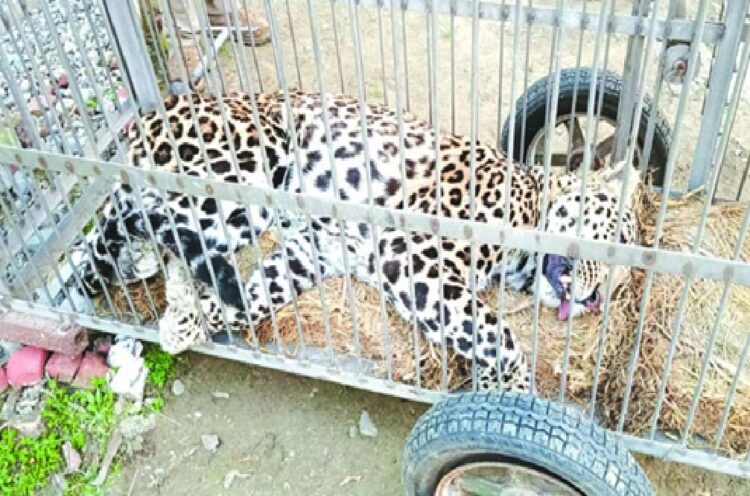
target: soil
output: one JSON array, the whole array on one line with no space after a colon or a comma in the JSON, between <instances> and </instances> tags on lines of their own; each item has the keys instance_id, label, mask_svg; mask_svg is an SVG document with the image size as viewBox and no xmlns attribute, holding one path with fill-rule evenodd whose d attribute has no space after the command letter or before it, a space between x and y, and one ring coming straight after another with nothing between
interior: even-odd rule
<instances>
[{"instance_id":1,"label":"soil","mask_svg":"<svg viewBox=\"0 0 750 496\"><path fill-rule=\"evenodd\" d=\"M369 496L402 494L400 462L404 442L417 418L427 409L426 405L361 391L337 385L196 354L189 354L189 371L180 377L186 392L177 397L169 393L164 411L146 445L146 453L125 465L118 483L110 490L113 496L189 495L193 496L246 495ZM678 464L661 462L647 457L638 457L660 495L694 495L709 496L750 495L750 482ZM350 428L356 428L362 410L367 410L378 430L377 437L350 436ZM203 434L217 434L221 442L215 453L208 452L200 442ZM224 480L233 470L238 473L230 487L225 489ZM216 398L213 393L226 393L229 398Z\"/></svg>"}]
</instances>

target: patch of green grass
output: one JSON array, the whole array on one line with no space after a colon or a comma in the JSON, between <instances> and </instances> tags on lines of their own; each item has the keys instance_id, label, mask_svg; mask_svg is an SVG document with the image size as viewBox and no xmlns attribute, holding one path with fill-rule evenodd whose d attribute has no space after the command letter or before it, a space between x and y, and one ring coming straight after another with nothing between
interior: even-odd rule
<instances>
[{"instance_id":1,"label":"patch of green grass","mask_svg":"<svg viewBox=\"0 0 750 496\"><path fill-rule=\"evenodd\" d=\"M21 496L32 495L48 484L50 476L63 468L62 446L67 440L75 450L83 450L88 438L97 443L99 451L103 452L117 419L114 411L115 395L108 389L105 379L101 378L93 381L91 390L70 390L59 385L54 381L49 382L46 402L42 412L42 418L47 428L39 438L22 437L13 429L9 428L0 433L0 494L10 496ZM66 491L66 494L99 494L100 490L89 485L96 472L78 474L70 478L76 485L89 486L91 490L74 492Z\"/></svg>"},{"instance_id":2,"label":"patch of green grass","mask_svg":"<svg viewBox=\"0 0 750 496\"><path fill-rule=\"evenodd\" d=\"M147 384L154 386L157 389L163 389L169 381L175 377L177 361L175 356L165 352L157 346L147 346L144 353L144 361L148 371Z\"/></svg>"},{"instance_id":3,"label":"patch of green grass","mask_svg":"<svg viewBox=\"0 0 750 496\"><path fill-rule=\"evenodd\" d=\"M145 406L147 409L156 413L161 412L164 402L162 392L166 387L168 382L172 380L176 376L178 360L175 356L165 352L155 345L147 345L144 354L144 361L148 371L146 382L149 387L152 391L153 400Z\"/></svg>"}]
</instances>

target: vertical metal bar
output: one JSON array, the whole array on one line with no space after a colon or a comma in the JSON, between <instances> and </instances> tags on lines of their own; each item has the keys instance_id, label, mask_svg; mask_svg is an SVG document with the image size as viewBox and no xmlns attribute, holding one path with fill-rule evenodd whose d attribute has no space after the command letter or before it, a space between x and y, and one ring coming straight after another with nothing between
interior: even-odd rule
<instances>
[{"instance_id":1,"label":"vertical metal bar","mask_svg":"<svg viewBox=\"0 0 750 496\"><path fill-rule=\"evenodd\" d=\"M399 155L399 168L401 176L402 201L406 209L406 192L405 159L404 112L401 89L401 76L400 71L401 67L398 54L398 26L396 18L396 0L391 0L390 10L391 32L392 55L396 112L398 125ZM414 283L413 279L413 247L411 234L406 233L406 239L409 275L410 309L412 316L412 329L417 330ZM418 387L421 387L421 374L419 360L416 364ZM447 390L446 367L443 371L441 382L444 390ZM402 10L402 23L404 19Z\"/></svg>"},{"instance_id":2,"label":"vertical metal bar","mask_svg":"<svg viewBox=\"0 0 750 496\"><path fill-rule=\"evenodd\" d=\"M693 157L687 189L691 191L705 184L709 179L709 174L713 164L713 153L716 143L721 117L726 105L726 100L744 24L748 9L748 0L736 0L728 2L725 20L725 31L719 45L711 72L709 89L701 121L701 127L697 146Z\"/></svg>"},{"instance_id":3,"label":"vertical metal bar","mask_svg":"<svg viewBox=\"0 0 750 496\"><path fill-rule=\"evenodd\" d=\"M739 201L742 195L747 178L748 174L750 171L750 154L746 162L746 163L742 177L740 182L735 200Z\"/></svg>"},{"instance_id":4,"label":"vertical metal bar","mask_svg":"<svg viewBox=\"0 0 750 496\"><path fill-rule=\"evenodd\" d=\"M528 88L529 70L531 42L531 34L533 27L534 14L528 14L526 20L527 24L526 29L526 42L524 60L523 83L523 88ZM521 146L524 146L526 139L526 131L528 103L528 94L524 91L522 95L523 99L522 107L521 128ZM523 157L522 162L529 165L528 157L526 157L526 150L520 150L519 157ZM529 9L533 8L533 0L527 0L527 5ZM521 32L515 32L513 36L520 36Z\"/></svg>"},{"instance_id":5,"label":"vertical metal bar","mask_svg":"<svg viewBox=\"0 0 750 496\"><path fill-rule=\"evenodd\" d=\"M248 320L254 342L258 343L254 329L254 325L249 319L250 314L243 282L240 273L235 253L230 244L229 257L234 270L234 275L237 282L243 309ZM238 162L231 132L228 125L222 97L219 97L218 105L222 120L223 128L230 149L231 161L236 176L240 178L241 176L237 167ZM199 7L198 15L204 42L210 51L214 51L209 55L216 60L218 55L213 44L208 41L205 33L209 32L207 12ZM223 207L218 201L218 210L219 222L222 228L223 234L229 244L231 240L226 223ZM234 336L228 323L226 309L223 301L220 301L224 322L227 328L230 343L234 345ZM200 131L198 135L199 147L205 163L210 165L210 160L207 154L206 146ZM200 129L193 102L189 98L188 102L194 127ZM198 231L202 251L205 257L207 252L206 244L201 232ZM211 276L213 270L209 262L208 267L217 296L219 293L215 275ZM192 216L197 220L197 214L192 197L188 197ZM178 65L183 77L187 77L187 69L182 63ZM210 178L216 178L210 167L206 168ZM217 66L218 77L222 80L221 68ZM163 118L167 120L162 107L160 106ZM184 168L182 162L178 159L180 169ZM172 128L167 128L170 134Z\"/></svg>"},{"instance_id":6,"label":"vertical metal bar","mask_svg":"<svg viewBox=\"0 0 750 496\"><path fill-rule=\"evenodd\" d=\"M409 77L408 59L407 48L406 16L406 11L409 0L401 0L401 17L402 39L403 58L404 66L404 78L405 100L405 107L407 111L411 110L410 100Z\"/></svg>"},{"instance_id":7,"label":"vertical metal bar","mask_svg":"<svg viewBox=\"0 0 750 496\"><path fill-rule=\"evenodd\" d=\"M604 301L602 313L603 317L598 335L597 351L595 361L595 366L588 412L593 418L595 411L601 367L609 322L609 309L611 305L613 291L616 289L613 285L615 267L609 264L607 279L603 295ZM620 193L620 198L625 198L630 176L633 172L630 166L633 160L641 119L645 94L643 90L645 86L646 72L649 65L643 64L644 69L640 72L638 84L633 91L638 92L635 97L636 108L631 127L629 146L626 151L625 163L627 164ZM660 0L656 0L653 7L648 38L645 50L644 60L648 62L655 39L656 17ZM620 239L625 208L625 202L620 202L618 206L617 223L613 240ZM599 100L599 110L601 110L603 95L602 91Z\"/></svg>"},{"instance_id":8,"label":"vertical metal bar","mask_svg":"<svg viewBox=\"0 0 750 496\"><path fill-rule=\"evenodd\" d=\"M730 413L733 405L739 382L747 365L747 360L750 353L750 336L746 339L739 358L737 366L733 375L731 385L725 401L725 404L715 438L714 445L714 450L718 451L721 445Z\"/></svg>"},{"instance_id":9,"label":"vertical metal bar","mask_svg":"<svg viewBox=\"0 0 750 496\"><path fill-rule=\"evenodd\" d=\"M122 155L126 155L121 142L117 139L117 132L114 128L110 115L103 106L104 97L97 85L93 84L93 89L98 102L100 102L100 108L106 125L109 130L113 140ZM153 296L147 284L142 280L142 285L149 306L154 315L158 315ZM96 81L96 76L95 71L92 66L90 60L84 58L84 70L91 81ZM84 48L80 38L79 34L76 30L72 30L74 42L80 52L84 53ZM65 9L70 13L71 10L67 0L60 0Z\"/></svg>"},{"instance_id":10,"label":"vertical metal bar","mask_svg":"<svg viewBox=\"0 0 750 496\"><path fill-rule=\"evenodd\" d=\"M519 48L520 28L520 0L516 0L513 22L513 41L511 51L511 74L509 104L508 141L507 160L514 163L515 149L515 140L517 109L516 89L517 83L517 65ZM535 296L535 307L532 319L532 329L530 385L531 392L535 390L536 364L538 353L537 338L538 334L539 298ZM506 196L504 215L504 222L509 218L510 194L509 184L506 184L504 192ZM542 216L546 215L545 211L547 188L548 181L544 181L542 207ZM503 257L501 277L501 286L499 295L503 297L503 280L505 269L506 257ZM540 278L536 277L534 295L539 294L538 287ZM505 179L506 183L511 183L511 168ZM541 255L537 259L537 264L541 266ZM545 170L545 178L549 173L548 166ZM504 304L504 301L498 301L498 307ZM502 313L498 314L498 319L502 320ZM536 271L538 276L542 271ZM544 225L543 219L540 225Z\"/></svg>"},{"instance_id":11,"label":"vertical metal bar","mask_svg":"<svg viewBox=\"0 0 750 496\"><path fill-rule=\"evenodd\" d=\"M264 87L263 79L261 75L260 68L258 60L256 42L251 30L251 35L250 39L251 43L251 51L256 75L258 84L258 90L263 93ZM238 14L237 6L232 2L230 2L235 20L235 28L239 33ZM247 0L242 0L243 12L249 12ZM245 58L245 50L240 50L240 52Z\"/></svg>"},{"instance_id":12,"label":"vertical metal bar","mask_svg":"<svg viewBox=\"0 0 750 496\"><path fill-rule=\"evenodd\" d=\"M570 169L570 162L575 143L574 142L574 126L580 129L580 123L576 115L577 111L578 90L580 79L580 73L583 47L583 43L585 36L584 23L582 23L580 33L578 37L578 44L576 56L575 70L576 68L573 90L573 96L571 106L571 112L568 124L568 141L566 150L568 155L566 159L565 169L567 173ZM588 5L586 0L584 0L582 6L582 18L586 20L587 9Z\"/></svg>"},{"instance_id":13,"label":"vertical metal bar","mask_svg":"<svg viewBox=\"0 0 750 496\"><path fill-rule=\"evenodd\" d=\"M297 47L297 42L294 30L293 22L289 4L289 0L285 0L285 5L287 18L290 32L289 37L291 41L292 45L297 79L299 89L303 89L302 79L300 69L299 59Z\"/></svg>"},{"instance_id":14,"label":"vertical metal bar","mask_svg":"<svg viewBox=\"0 0 750 496\"><path fill-rule=\"evenodd\" d=\"M456 2L458 0L450 0L450 24L451 36L450 41L451 45L450 54L450 62L451 100L451 134L456 134L456 87L455 83L456 79L455 68L455 32Z\"/></svg>"},{"instance_id":15,"label":"vertical metal bar","mask_svg":"<svg viewBox=\"0 0 750 496\"><path fill-rule=\"evenodd\" d=\"M385 55L383 25L382 13L384 0L378 0L377 11L380 58L380 64L382 85L383 97L383 101L384 105L388 106L388 93L386 80Z\"/></svg>"},{"instance_id":16,"label":"vertical metal bar","mask_svg":"<svg viewBox=\"0 0 750 496\"><path fill-rule=\"evenodd\" d=\"M102 6L109 25L115 36L111 38L122 55L123 61L121 68L124 77L131 81L133 88L133 97L143 111L152 110L157 105L160 98L158 87L154 82L146 48L142 41L142 33L140 27L140 22L131 15L132 12L127 1L103 2Z\"/></svg>"},{"instance_id":17,"label":"vertical metal bar","mask_svg":"<svg viewBox=\"0 0 750 496\"><path fill-rule=\"evenodd\" d=\"M14 25L23 43L22 47L18 47L18 43L14 43L17 54L23 53L31 60L34 53L24 30L13 9L8 9L9 18ZM59 115L54 111L44 113L45 120L50 129L58 128L62 135L63 127ZM54 221L44 194L34 180L32 188L35 192L45 210L45 214L50 221ZM72 263L70 253L67 247L63 247L64 254L72 270L71 271L79 287L83 288L82 282ZM65 188L58 182L59 175L48 173L47 178L52 186L58 188L61 192ZM36 81L40 82L44 80L37 64L31 64ZM58 143L58 149L62 148L64 152L71 153L67 140L63 139ZM95 313L95 308L87 292L82 291L86 303ZM55 109L49 94L43 92L47 108ZM61 195L66 207L71 211L71 206L66 194ZM70 297L66 287L62 287L63 292L66 296ZM60 235L59 229L55 223L55 235ZM53 78L55 85L57 80ZM105 298L108 294L105 290Z\"/></svg>"},{"instance_id":18,"label":"vertical metal bar","mask_svg":"<svg viewBox=\"0 0 750 496\"><path fill-rule=\"evenodd\" d=\"M331 15L335 50L336 54L337 66L339 78L340 83L341 93L346 93L340 51L339 46L340 48L338 33L337 22L337 18L335 10L335 0L330 0Z\"/></svg>"},{"instance_id":19,"label":"vertical metal bar","mask_svg":"<svg viewBox=\"0 0 750 496\"><path fill-rule=\"evenodd\" d=\"M312 0L307 0L308 12L310 23L313 51L318 85L320 93L322 111L321 112L326 140L326 147L332 170L332 181L335 199L340 199L340 190L338 186L338 176L331 132L329 109L329 105L327 101L326 85L323 75L323 61L320 48L318 28L315 15L313 9ZM343 261L345 268L345 288L352 288L348 254L345 237L345 223L337 217L337 224L339 228L339 238ZM326 303L322 292L320 292L320 302L323 313L324 325L326 333L326 346L333 362L336 363L336 353L334 347L329 315L327 311ZM357 333L356 307L353 314L354 318L352 322L353 333ZM351 298L351 291L347 293ZM373 232L375 227L371 225Z\"/></svg>"},{"instance_id":20,"label":"vertical metal bar","mask_svg":"<svg viewBox=\"0 0 750 496\"><path fill-rule=\"evenodd\" d=\"M439 121L439 111L437 103L437 37L438 27L435 0L431 0L428 6L431 29L431 38L428 43L430 64L430 117L435 141L434 146L436 179L435 200L437 208L436 214L442 217L442 168L440 152L441 135ZM441 374L440 386L443 391L448 391L448 355L444 319L439 318L440 346ZM444 285L444 258L443 245L438 226L437 230L433 234L437 241L438 269L438 293L443 295ZM421 387L420 352L416 319L413 320L415 351L415 362L417 370L417 387ZM442 298L438 301L440 316L445 314L445 303ZM409 282L413 297L414 290L412 281ZM431 348L432 344L428 339L428 343ZM410 267L410 277L412 271Z\"/></svg>"},{"instance_id":21,"label":"vertical metal bar","mask_svg":"<svg viewBox=\"0 0 750 496\"><path fill-rule=\"evenodd\" d=\"M499 26L498 42L499 46L498 51L498 92L497 105L496 128L496 141L495 145L498 150L502 150L502 125L503 121L502 116L504 63L505 42L504 42L507 17L508 12L506 3L506 0L501 0L502 15ZM497 316L502 318L502 313ZM512 156L508 158L512 161Z\"/></svg>"},{"instance_id":22,"label":"vertical metal bar","mask_svg":"<svg viewBox=\"0 0 750 496\"><path fill-rule=\"evenodd\" d=\"M366 96L364 82L363 56L360 35L360 31L357 12L352 2L349 2L349 14L351 21L351 33L353 41L355 68L359 96L360 124L363 142L364 160L363 166L366 171L365 175L368 194L368 202L370 207L374 207L374 197L372 187L371 169L369 165L371 155L368 134ZM391 339L385 303L385 293L383 285L380 256L379 251L378 230L370 223L370 229L372 233L372 247L377 269L375 273L379 292L380 312L382 321L382 328L387 371L387 379L390 383L393 379L393 371ZM405 177L404 168L401 166L402 176L402 185L403 197L406 198L405 187ZM413 271L410 264L409 272L410 278Z\"/></svg>"},{"instance_id":23,"label":"vertical metal bar","mask_svg":"<svg viewBox=\"0 0 750 496\"><path fill-rule=\"evenodd\" d=\"M718 168L717 176L720 180L725 161L728 142L734 128L736 113L741 104L740 101L746 78L750 56L750 40L744 43L742 55L741 53L739 67L733 86L733 91L723 125L723 131L719 143L717 156L718 160L717 168ZM710 199L715 200L716 196L716 190Z\"/></svg>"},{"instance_id":24,"label":"vertical metal bar","mask_svg":"<svg viewBox=\"0 0 750 496\"><path fill-rule=\"evenodd\" d=\"M623 430L632 387L633 376L639 353L644 320L654 276L653 270L648 270L640 307L635 339L628 371L628 376L618 427L619 432ZM685 85L679 98L672 143L667 160L663 191L670 191L677 153L681 139L684 125L684 116L690 91L690 85ZM702 39L707 16L708 0L701 0L696 17L694 34L689 57L686 80L691 81L695 75L697 58L699 53L700 41ZM652 434L655 430L654 425L658 417L663 397L672 357L679 337L680 327L675 327L666 363L652 423ZM661 238L669 195L665 194L662 198L656 223L654 242L654 248L658 248ZM686 289L690 284L691 278L689 275L686 279ZM679 315L675 323L679 323Z\"/></svg>"},{"instance_id":25,"label":"vertical metal bar","mask_svg":"<svg viewBox=\"0 0 750 496\"><path fill-rule=\"evenodd\" d=\"M641 34L629 37L623 76L623 84L618 109L617 124L615 132L615 138L611 162L616 163L624 158L628 144L627 139L633 124L633 114L635 107L636 97L635 93L638 76L642 71L642 67L644 44L644 39ZM632 0L632 15L638 17L639 24L642 28L643 19L648 15L652 0ZM653 20L658 15L655 8L651 10Z\"/></svg>"}]
</instances>

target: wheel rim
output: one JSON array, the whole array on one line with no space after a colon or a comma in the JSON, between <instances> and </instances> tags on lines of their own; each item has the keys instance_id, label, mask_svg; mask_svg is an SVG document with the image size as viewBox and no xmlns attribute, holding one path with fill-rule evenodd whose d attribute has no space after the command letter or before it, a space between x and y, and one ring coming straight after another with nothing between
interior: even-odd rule
<instances>
[{"instance_id":1,"label":"wheel rim","mask_svg":"<svg viewBox=\"0 0 750 496\"><path fill-rule=\"evenodd\" d=\"M587 112L579 112L558 117L555 123L551 146L552 150L551 167L565 167L569 170L575 170L582 161L586 135ZM596 158L598 158L601 164L605 163L612 151L616 129L616 120L601 116L597 119L594 115L596 122L591 140L596 140L594 148ZM526 161L530 164L544 164L546 128L537 132L531 140L526 153ZM641 151L639 147L635 148L634 165L637 166L640 162ZM592 169L596 169L596 164L592 162Z\"/></svg>"},{"instance_id":2,"label":"wheel rim","mask_svg":"<svg viewBox=\"0 0 750 496\"><path fill-rule=\"evenodd\" d=\"M463 465L452 470L439 481L436 491L434 496L535 496L539 495L552 496L580 496L580 493L564 482L552 476L532 468L500 462L482 462Z\"/></svg>"}]
</instances>

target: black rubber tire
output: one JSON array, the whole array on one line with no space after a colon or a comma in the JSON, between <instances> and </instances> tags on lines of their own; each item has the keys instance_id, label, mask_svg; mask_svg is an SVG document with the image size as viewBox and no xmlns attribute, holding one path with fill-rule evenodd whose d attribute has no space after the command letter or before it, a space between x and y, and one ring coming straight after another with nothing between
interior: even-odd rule
<instances>
[{"instance_id":1,"label":"black rubber tire","mask_svg":"<svg viewBox=\"0 0 750 496\"><path fill-rule=\"evenodd\" d=\"M522 163L534 137L545 128L547 118L546 113L547 92L551 90L554 75L537 80L526 92L517 99L516 106L514 145L514 160ZM570 115L572 111L576 113L582 113L587 111L592 75L591 68L574 68L561 70L559 94L556 117ZM649 161L649 168L654 186L659 186L663 184L666 163L671 143L671 130L668 121L658 112L655 118L654 136ZM607 71L599 71L597 84L604 88L602 101L601 116L616 122L623 81L617 74ZM637 145L643 150L649 120L653 111L650 98L645 94ZM504 125L501 140L502 149L507 153L511 118L507 118ZM525 133L522 133L524 118L524 101L526 102ZM576 93L575 109L573 109L573 98ZM578 80L576 87L576 75Z\"/></svg>"},{"instance_id":2,"label":"black rubber tire","mask_svg":"<svg viewBox=\"0 0 750 496\"><path fill-rule=\"evenodd\" d=\"M551 475L585 495L607 496L612 495L644 496L653 494L652 487L644 472L618 439L614 435L581 415L577 409L531 396L512 393L466 393L451 396L436 404L418 420L407 441L402 464L402 471L405 493L410 496L433 496L441 478L454 469L467 463L496 461L513 462Z\"/></svg>"}]
</instances>

